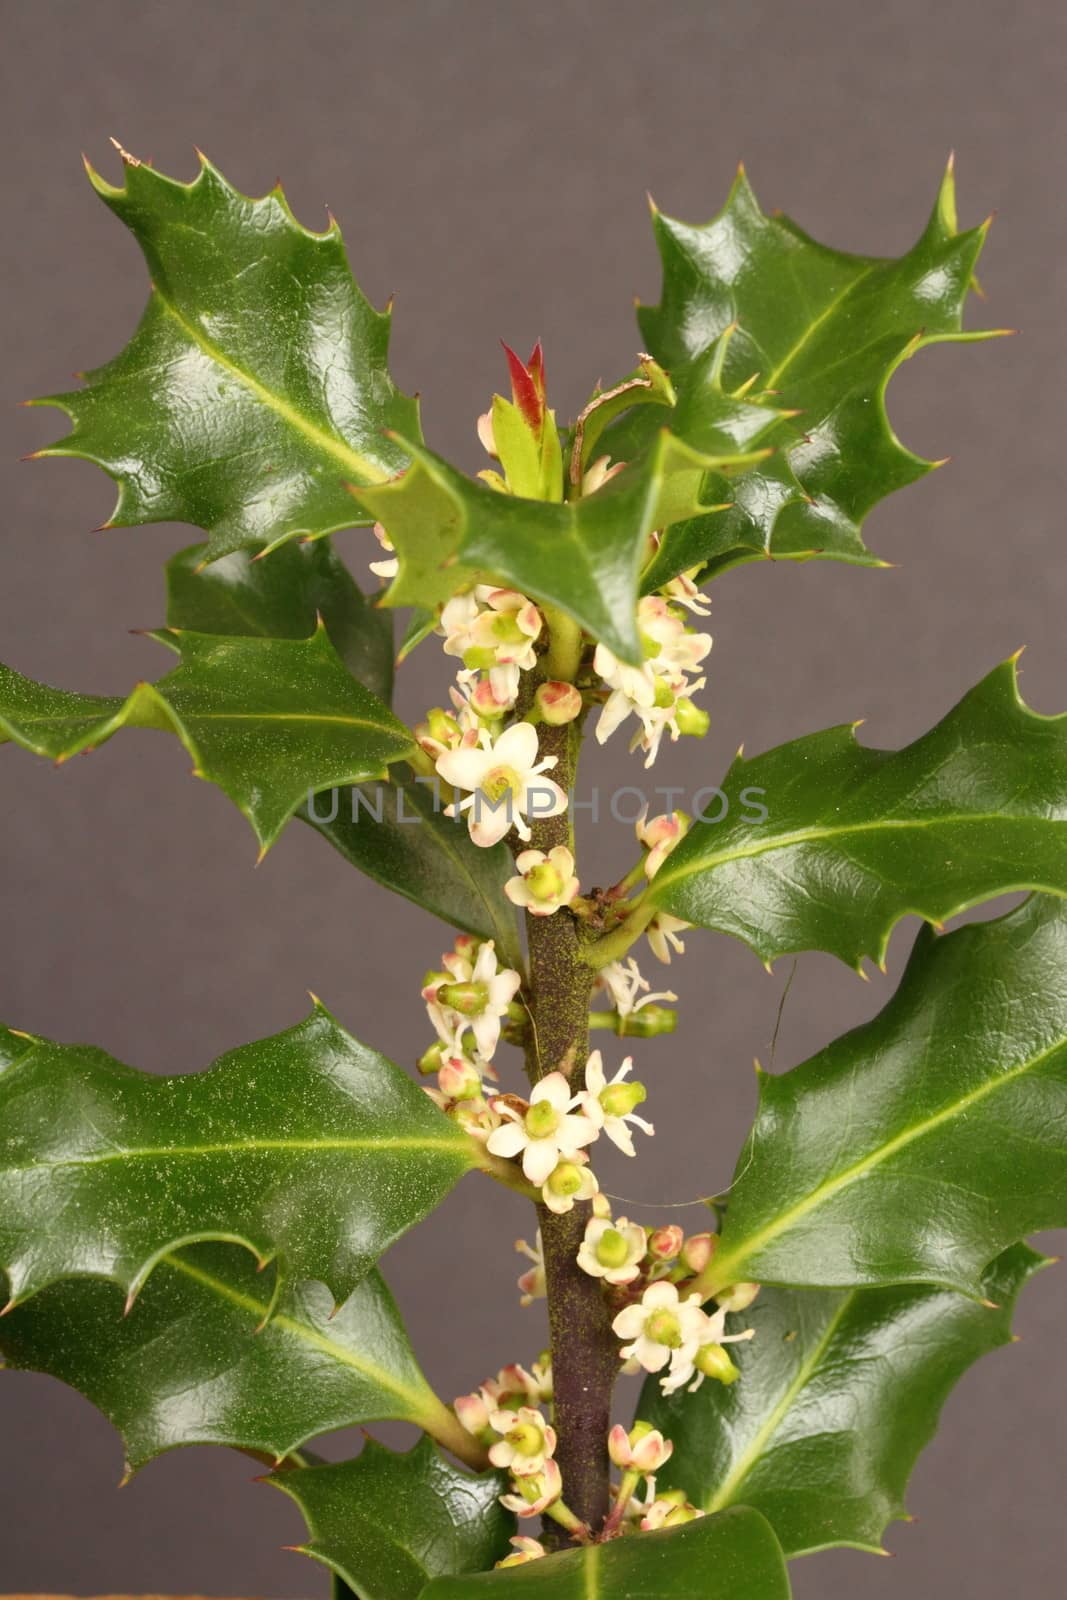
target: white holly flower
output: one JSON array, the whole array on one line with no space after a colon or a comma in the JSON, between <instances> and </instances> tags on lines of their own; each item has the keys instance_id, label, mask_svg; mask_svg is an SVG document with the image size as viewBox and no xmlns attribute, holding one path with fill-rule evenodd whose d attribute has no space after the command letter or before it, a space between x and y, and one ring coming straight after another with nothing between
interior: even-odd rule
<instances>
[{"instance_id":1,"label":"white holly flower","mask_svg":"<svg viewBox=\"0 0 1067 1600\"><path fill-rule=\"evenodd\" d=\"M654 1133L654 1126L636 1114L634 1107L644 1101L647 1096L644 1085L636 1081L629 1084L623 1082L634 1067L632 1057L626 1057L612 1080L606 1080L601 1053L598 1049L588 1056L585 1073L585 1087L580 1097L585 1115L606 1134L623 1153L631 1157L635 1155L633 1137L627 1124L633 1123L649 1135Z\"/></svg>"},{"instance_id":2,"label":"white holly flower","mask_svg":"<svg viewBox=\"0 0 1067 1600\"><path fill-rule=\"evenodd\" d=\"M542 1186L542 1199L545 1206L558 1216L568 1213L576 1202L592 1200L599 1192L599 1184L588 1164L588 1158L584 1151L577 1151L573 1159L560 1162Z\"/></svg>"},{"instance_id":3,"label":"white holly flower","mask_svg":"<svg viewBox=\"0 0 1067 1600\"><path fill-rule=\"evenodd\" d=\"M671 950L684 955L685 947L684 942L678 937L679 933L693 927L689 922L664 912L658 912L646 929L648 941L654 955L662 962L668 965L671 961Z\"/></svg>"},{"instance_id":4,"label":"white holly flower","mask_svg":"<svg viewBox=\"0 0 1067 1600\"><path fill-rule=\"evenodd\" d=\"M626 962L611 962L597 972L596 987L605 990L609 996L613 1007L622 1018L638 1011L644 1006L661 1001L675 1002L678 996L670 991L651 993L648 981L641 975L634 957L629 957Z\"/></svg>"},{"instance_id":5,"label":"white holly flower","mask_svg":"<svg viewBox=\"0 0 1067 1600\"><path fill-rule=\"evenodd\" d=\"M705 684L703 679L691 683L689 676L712 648L711 635L690 632L661 595L645 596L638 605L638 624L646 656L640 668L621 662L604 644L598 644L594 657L594 667L611 691L597 722L596 738L602 744L631 713L637 715L642 725L631 748L640 745L650 753L645 767L652 765L664 732L670 730L672 739L687 731L697 731L691 715L685 719L691 693Z\"/></svg>"},{"instance_id":6,"label":"white holly flower","mask_svg":"<svg viewBox=\"0 0 1067 1600\"><path fill-rule=\"evenodd\" d=\"M558 784L543 775L558 763L554 756L538 761L538 733L530 723L519 722L506 729L490 747L449 750L436 759L436 770L445 781L472 793L458 805L459 812L469 811L468 825L472 842L487 849L501 840L513 825L524 842L532 837L524 819L529 811L536 818L555 816L567 808L567 796ZM457 806L449 805L445 815L456 815Z\"/></svg>"},{"instance_id":7,"label":"white holly flower","mask_svg":"<svg viewBox=\"0 0 1067 1600\"><path fill-rule=\"evenodd\" d=\"M609 1432L608 1447L610 1459L621 1471L637 1472L645 1475L657 1473L670 1458L673 1452L673 1442L664 1438L660 1431L639 1420L629 1433L622 1425L616 1424Z\"/></svg>"},{"instance_id":8,"label":"white holly flower","mask_svg":"<svg viewBox=\"0 0 1067 1600\"><path fill-rule=\"evenodd\" d=\"M523 1172L529 1182L538 1187L544 1185L561 1162L573 1162L579 1151L598 1137L598 1127L586 1116L572 1113L580 1101L563 1074L557 1071L547 1074L534 1087L525 1113L503 1100L496 1101L497 1108L506 1120L489 1138L487 1148L490 1153L507 1158L521 1155Z\"/></svg>"},{"instance_id":9,"label":"white holly flower","mask_svg":"<svg viewBox=\"0 0 1067 1600\"><path fill-rule=\"evenodd\" d=\"M547 1460L553 1456L556 1446L556 1435L554 1429L546 1423L540 1412L528 1407L522 1407L517 1410L495 1410L490 1417L490 1427L503 1436L489 1449L489 1458L493 1465L509 1472L515 1477L528 1477L543 1471Z\"/></svg>"},{"instance_id":10,"label":"white holly flower","mask_svg":"<svg viewBox=\"0 0 1067 1600\"><path fill-rule=\"evenodd\" d=\"M670 1373L666 1381L677 1387L694 1375L694 1358L701 1345L709 1342L708 1329L711 1320L703 1311L699 1294L693 1294L681 1301L676 1284L660 1280L645 1289L640 1303L625 1307L615 1318L612 1325L617 1337L629 1341L621 1350L622 1360L636 1360L645 1371L657 1374L670 1364ZM677 1384L673 1381L676 1371L684 1374Z\"/></svg>"},{"instance_id":11,"label":"white holly flower","mask_svg":"<svg viewBox=\"0 0 1067 1600\"><path fill-rule=\"evenodd\" d=\"M688 572L680 574L661 588L660 594L670 601L681 605L695 614L703 616L710 614L711 606L710 599L700 591L691 574L700 571L697 567Z\"/></svg>"},{"instance_id":12,"label":"white holly flower","mask_svg":"<svg viewBox=\"0 0 1067 1600\"><path fill-rule=\"evenodd\" d=\"M613 1223L610 1219L593 1217L587 1224L584 1237L577 1255L578 1265L590 1276L601 1278L610 1285L621 1285L632 1282L639 1276L647 1245L645 1230L639 1225L631 1223L623 1216Z\"/></svg>"},{"instance_id":13,"label":"white holly flower","mask_svg":"<svg viewBox=\"0 0 1067 1600\"><path fill-rule=\"evenodd\" d=\"M544 624L540 611L527 597L515 591L479 584L473 591L452 598L443 608L440 623L445 636L444 650L446 654L460 657L468 670L489 669L495 665L512 665L526 671L536 664L535 644Z\"/></svg>"},{"instance_id":14,"label":"white holly flower","mask_svg":"<svg viewBox=\"0 0 1067 1600\"><path fill-rule=\"evenodd\" d=\"M750 1341L755 1335L755 1329L749 1328L738 1334L727 1335L724 1330L728 1308L721 1305L711 1316L706 1316L706 1327L697 1348L690 1357L672 1360L670 1374L660 1381L663 1392L667 1395L688 1384L691 1393L699 1389L707 1376L726 1385L733 1384L741 1374L730 1358L724 1346L731 1343ZM695 1376L695 1381L688 1383Z\"/></svg>"},{"instance_id":15,"label":"white holly flower","mask_svg":"<svg viewBox=\"0 0 1067 1600\"><path fill-rule=\"evenodd\" d=\"M514 861L520 875L510 878L504 885L504 892L514 904L537 916L547 916L573 901L579 891L579 881L574 872L574 856L566 846L555 846L549 851L529 850L521 852Z\"/></svg>"},{"instance_id":16,"label":"white holly flower","mask_svg":"<svg viewBox=\"0 0 1067 1600\"><path fill-rule=\"evenodd\" d=\"M516 1477L513 1482L514 1493L500 1496L500 1504L520 1517L531 1517L540 1515L562 1495L562 1477L559 1467L554 1458L550 1457L545 1460L542 1472Z\"/></svg>"},{"instance_id":17,"label":"white holly flower","mask_svg":"<svg viewBox=\"0 0 1067 1600\"><path fill-rule=\"evenodd\" d=\"M496 1051L501 1031L501 1021L521 983L521 975L513 969L498 969L494 940L481 943L472 964L467 953L451 952L444 960L454 981L435 976L422 990L430 1018L439 1037L450 1052L463 1055L461 1040L468 1030L473 1032L478 1058L474 1064L484 1070Z\"/></svg>"},{"instance_id":18,"label":"white holly flower","mask_svg":"<svg viewBox=\"0 0 1067 1600\"><path fill-rule=\"evenodd\" d=\"M382 549L387 553L388 559L376 561L369 563L369 570L378 576L388 580L396 577L399 571L399 559L395 554L395 548L383 525L379 522L375 522L372 531Z\"/></svg>"}]
</instances>

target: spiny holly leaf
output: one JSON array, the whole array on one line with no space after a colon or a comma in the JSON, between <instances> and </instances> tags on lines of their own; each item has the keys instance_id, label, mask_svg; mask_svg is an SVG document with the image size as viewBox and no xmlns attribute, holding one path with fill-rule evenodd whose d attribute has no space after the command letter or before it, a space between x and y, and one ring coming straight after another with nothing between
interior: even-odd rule
<instances>
[{"instance_id":1,"label":"spiny holly leaf","mask_svg":"<svg viewBox=\"0 0 1067 1600\"><path fill-rule=\"evenodd\" d=\"M8 1271L12 1302L17 1304L64 1276L109 1278L135 1296L162 1255L185 1243L219 1238L243 1245L262 1262L282 1255L289 1276L322 1279L341 1302L394 1240L435 1207L464 1172L479 1162L479 1149L387 1058L356 1042L317 1001L308 1019L284 1032L227 1053L205 1072L169 1077L142 1074L93 1047L57 1044L35 1036L0 1029L0 1266Z\"/></svg>"},{"instance_id":2,"label":"spiny holly leaf","mask_svg":"<svg viewBox=\"0 0 1067 1600\"><path fill-rule=\"evenodd\" d=\"M434 606L474 580L493 579L564 611L626 661L642 660L636 620L639 575L652 531L711 503L702 497L702 483L710 466L741 466L754 455L728 442L717 454L697 452L660 427L640 459L593 494L564 504L533 500L498 492L464 476L420 444L406 444L415 464L396 482L356 491L358 500L385 526L400 558L399 573L382 598L385 605Z\"/></svg>"},{"instance_id":3,"label":"spiny holly leaf","mask_svg":"<svg viewBox=\"0 0 1067 1600\"><path fill-rule=\"evenodd\" d=\"M501 1473L489 1473L475 1477L446 1461L427 1437L406 1454L397 1454L369 1439L358 1459L278 1473L267 1480L296 1501L310 1530L311 1541L301 1549L349 1584L363 1600L419 1600L431 1578L480 1572L510 1551L508 1541L515 1521L498 1503L507 1482Z\"/></svg>"},{"instance_id":4,"label":"spiny holly leaf","mask_svg":"<svg viewBox=\"0 0 1067 1600\"><path fill-rule=\"evenodd\" d=\"M758 1511L745 1507L676 1527L571 1550L508 1569L461 1578L438 1578L424 1590L419 1600L494 1600L499 1595L502 1600L633 1600L696 1600L707 1595L729 1596L731 1600L789 1600L790 1587L782 1552L768 1523Z\"/></svg>"},{"instance_id":5,"label":"spiny holly leaf","mask_svg":"<svg viewBox=\"0 0 1067 1600\"><path fill-rule=\"evenodd\" d=\"M161 643L178 648L172 629L227 636L305 639L315 633L320 616L335 650L354 677L387 705L391 699L393 679L392 616L368 601L327 539L306 543L289 544L258 560L241 550L205 566L207 545L195 545L177 554L166 564L168 627L152 634Z\"/></svg>"},{"instance_id":6,"label":"spiny holly leaf","mask_svg":"<svg viewBox=\"0 0 1067 1600\"><path fill-rule=\"evenodd\" d=\"M858 967L866 954L883 963L892 927L908 912L939 922L997 893L1028 888L1067 894L1067 716L1040 717L1021 703L1013 660L994 670L930 732L898 753L859 746L853 728L839 727L794 741L749 760L738 757L721 786L730 809L717 793L654 879L647 905L743 940L767 962L787 952L818 948Z\"/></svg>"},{"instance_id":7,"label":"spiny holly leaf","mask_svg":"<svg viewBox=\"0 0 1067 1600\"><path fill-rule=\"evenodd\" d=\"M354 283L336 221L318 235L296 222L279 187L255 201L238 193L202 155L198 176L189 184L174 181L124 153L125 183L119 189L88 168L95 190L134 234L146 258L152 285L148 305L133 340L115 360L85 375L86 388L37 402L62 408L74 426L65 440L37 454L77 456L95 462L119 483L119 497L108 527L170 521L190 523L207 531L211 559L242 547L331 532L361 521L343 484L384 481L407 464L393 433L419 438L417 405L396 391L387 371L390 313L374 311Z\"/></svg>"},{"instance_id":8,"label":"spiny holly leaf","mask_svg":"<svg viewBox=\"0 0 1067 1600\"><path fill-rule=\"evenodd\" d=\"M503 884L513 873L511 854L503 843L489 850L473 845L466 827L444 816L437 784L413 777L407 768L390 781L320 795L299 814L352 865L455 927L493 941L507 965L522 967L514 909L503 893Z\"/></svg>"},{"instance_id":9,"label":"spiny holly leaf","mask_svg":"<svg viewBox=\"0 0 1067 1600\"><path fill-rule=\"evenodd\" d=\"M393 1418L463 1437L454 1417L433 1394L416 1362L394 1302L378 1272L371 1271L339 1309L322 1283L288 1284L258 1270L249 1255L232 1245L205 1244L162 1257L134 1307L124 1317L121 1293L111 1284L87 1277L54 1284L0 1320L0 1357L9 1367L46 1372L83 1393L121 1432L131 1473L166 1450L194 1444L226 1445L283 1459L316 1435L363 1422Z\"/></svg>"},{"instance_id":10,"label":"spiny holly leaf","mask_svg":"<svg viewBox=\"0 0 1067 1600\"><path fill-rule=\"evenodd\" d=\"M1015 1298L1031 1276L1049 1263L1024 1245L1014 1245L995 1261L981 1280L987 1306L948 1290L916 1286L838 1292L765 1288L754 1305L730 1324L757 1330L752 1342L733 1347L742 1377L729 1388L707 1381L696 1395L663 1396L656 1379L647 1380L637 1411L674 1442L674 1454L657 1479L657 1487L682 1487L692 1502L713 1513L738 1503L753 1506L767 1517L789 1558L840 1544L878 1551L888 1523L907 1516L903 1496L917 1457L936 1432L941 1409L955 1383L979 1357L1010 1342Z\"/></svg>"},{"instance_id":11,"label":"spiny holly leaf","mask_svg":"<svg viewBox=\"0 0 1067 1600\"><path fill-rule=\"evenodd\" d=\"M321 625L307 640L227 637L175 631L173 635L183 658L181 665L154 685L140 683L127 699L84 695L37 684L0 665L0 738L59 761L102 744L124 725L174 731L193 759L195 774L219 785L247 817L265 854L297 807L320 789L380 776L388 765L411 752L412 736L386 706L350 675Z\"/></svg>"},{"instance_id":12,"label":"spiny holly leaf","mask_svg":"<svg viewBox=\"0 0 1067 1600\"><path fill-rule=\"evenodd\" d=\"M703 1278L709 1293L737 1280L833 1287L931 1281L982 1298L984 1266L1011 1242L1036 1229L1067 1226L1067 904L1037 895L1001 920L969 925L943 937L922 929L898 992L878 1016L832 1043L805 1064L778 1077L760 1073L759 1113L732 1187L721 1243Z\"/></svg>"},{"instance_id":13,"label":"spiny holly leaf","mask_svg":"<svg viewBox=\"0 0 1067 1600\"><path fill-rule=\"evenodd\" d=\"M988 226L958 232L953 171L949 165L930 221L915 246L898 260L851 255L817 244L785 216L763 214L742 171L720 215L704 227L685 224L653 211L653 224L664 268L661 303L638 311L642 335L651 354L669 370L682 407L701 411L707 353L727 330L732 332L723 372L726 389L757 399L770 393L786 414L760 440L776 452L731 481L728 494L709 480L709 498L735 502L726 513L679 523L668 531L645 581L653 589L681 571L701 565L709 576L758 558L806 559L814 556L877 566L862 540L862 522L877 502L936 466L902 446L889 423L885 403L886 385L901 363L930 344L995 336L961 333L962 312ZM605 435L602 445L626 460L647 436L648 416L636 412Z\"/></svg>"}]
</instances>

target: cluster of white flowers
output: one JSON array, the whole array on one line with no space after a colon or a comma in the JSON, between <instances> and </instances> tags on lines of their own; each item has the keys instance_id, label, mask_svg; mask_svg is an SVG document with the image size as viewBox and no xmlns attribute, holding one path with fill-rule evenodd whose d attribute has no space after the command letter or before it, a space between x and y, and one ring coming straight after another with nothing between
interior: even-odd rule
<instances>
[{"instance_id":1,"label":"cluster of white flowers","mask_svg":"<svg viewBox=\"0 0 1067 1600\"><path fill-rule=\"evenodd\" d=\"M708 727L707 715L694 705L691 696L705 686L706 678L693 676L712 647L711 635L691 631L664 595L649 595L639 600L638 621L645 659L639 668L621 662L605 644L597 644L593 666L610 691L595 728L597 740L602 744L632 714L640 724L630 748L646 751L646 769L654 763L665 732L674 740L684 734L702 735Z\"/></svg>"},{"instance_id":2,"label":"cluster of white flowers","mask_svg":"<svg viewBox=\"0 0 1067 1600\"><path fill-rule=\"evenodd\" d=\"M549 1511L561 1498L562 1482L559 1466L554 1459L557 1434L540 1409L553 1399L551 1367L546 1353L528 1369L517 1363L507 1367L472 1393L457 1397L452 1406L462 1427L486 1447L491 1464L508 1473L511 1481L510 1492L500 1496L501 1503L520 1517L534 1517ZM513 1539L517 1554L498 1564L512 1566L546 1553L535 1539Z\"/></svg>"}]
</instances>

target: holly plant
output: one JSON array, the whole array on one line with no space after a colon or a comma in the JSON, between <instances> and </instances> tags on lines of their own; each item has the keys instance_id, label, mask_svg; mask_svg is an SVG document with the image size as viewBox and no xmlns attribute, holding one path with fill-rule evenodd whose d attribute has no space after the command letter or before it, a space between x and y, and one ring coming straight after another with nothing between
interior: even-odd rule
<instances>
[{"instance_id":1,"label":"holly plant","mask_svg":"<svg viewBox=\"0 0 1067 1600\"><path fill-rule=\"evenodd\" d=\"M862 528L870 508L935 465L901 446L885 410L889 377L928 345L993 337L961 326L986 228L958 229L951 167L918 243L897 260L842 254L760 208L742 172L717 218L698 227L652 212L664 272L660 303L639 308L641 352L563 428L550 407L541 345L524 361L506 346L508 384L476 422L487 465L471 479L433 451L387 367L390 322L353 283L337 223L308 232L278 190L248 200L204 158L192 183L174 182L123 151L124 183L90 182L143 248L152 292L131 343L76 390L38 402L67 412L72 431L40 455L91 459L119 485L109 528L181 521L204 537L168 562L163 674L110 698L0 672L0 737L60 764L131 727L174 733L194 765L244 812L264 853L296 816L351 865L449 924L451 945L421 982L429 1048L409 1073L325 1008L194 1073L148 1076L91 1047L0 1029L0 1261L9 1285L0 1343L7 1366L49 1372L86 1394L121 1430L130 1472L176 1446L215 1443L255 1456L307 1519L307 1552L360 1600L675 1600L713 1593L749 1600L788 1596L787 1559L837 1545L877 1551L950 1389L979 1355L1010 1342L1015 1297L1045 1262L1024 1237L1067 1219L1067 722L1025 707L1009 660L906 749L879 750L838 726L712 771L691 807L640 817L609 888L588 883L572 828L582 740L626 739L646 768L705 731L711 586L746 562L829 560L878 569ZM597 1180L606 1140L633 1159L653 1132L656 1038L673 1030L675 995L647 975L649 961L701 960L699 928L741 940L766 963L802 950L882 964L894 924L916 913L923 923L898 991L880 1013L789 1072L760 1075L759 1109L729 1190L697 1208L695 1232L622 1214ZM459 1398L437 1396L421 1371L378 1261L462 1180L530 1203L522 1302L547 1301L547 1327ZM443 649L441 701L409 728L391 709L394 609L406 610L398 657ZM307 1447L318 1435L387 1418L422 1430L406 1454L371 1439L354 1459L328 1464ZM364 527L369 598L330 545L331 533ZM944 931L946 920L992 896L1029 891L1008 915Z\"/></svg>"}]
</instances>

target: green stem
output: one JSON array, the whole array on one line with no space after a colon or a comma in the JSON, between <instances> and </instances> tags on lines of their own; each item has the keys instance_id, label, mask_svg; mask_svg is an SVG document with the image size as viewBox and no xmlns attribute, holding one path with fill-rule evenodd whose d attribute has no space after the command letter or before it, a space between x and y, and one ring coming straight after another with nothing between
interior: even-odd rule
<instances>
[{"instance_id":1,"label":"green stem","mask_svg":"<svg viewBox=\"0 0 1067 1600\"><path fill-rule=\"evenodd\" d=\"M453 1411L434 1395L432 1402L417 1420L417 1424L431 1437L466 1465L479 1472L488 1469L489 1461L485 1447L464 1429Z\"/></svg>"},{"instance_id":2,"label":"green stem","mask_svg":"<svg viewBox=\"0 0 1067 1600\"><path fill-rule=\"evenodd\" d=\"M593 968L599 969L624 957L656 915L657 907L648 903L643 896L631 912L617 928L584 946L580 958Z\"/></svg>"}]
</instances>

